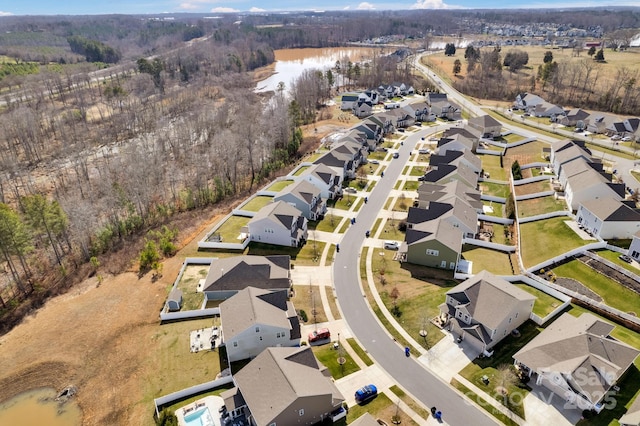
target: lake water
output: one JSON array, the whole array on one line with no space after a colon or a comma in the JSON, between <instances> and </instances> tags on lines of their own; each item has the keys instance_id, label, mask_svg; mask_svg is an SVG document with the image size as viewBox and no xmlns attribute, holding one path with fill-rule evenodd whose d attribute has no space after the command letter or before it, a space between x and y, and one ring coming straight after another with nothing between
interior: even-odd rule
<instances>
[{"instance_id":1,"label":"lake water","mask_svg":"<svg viewBox=\"0 0 640 426\"><path fill-rule=\"evenodd\" d=\"M82 413L76 402L72 399L63 404L54 400L57 394L55 390L46 388L26 392L0 404L0 425L23 426L77 426L81 425L82 419Z\"/></svg>"},{"instance_id":2,"label":"lake water","mask_svg":"<svg viewBox=\"0 0 640 426\"><path fill-rule=\"evenodd\" d=\"M311 69L319 69L325 71L330 68L335 67L336 61L346 64L349 60L353 63L359 62L360 63L370 60L376 52L383 54L388 54L393 52L396 48L373 48L350 47L346 48L315 48L293 49L283 49L275 51L275 74L264 80L258 82L256 89L258 92L275 91L279 82L284 82L287 89L290 86L292 81L301 75L304 70Z\"/></svg>"}]
</instances>

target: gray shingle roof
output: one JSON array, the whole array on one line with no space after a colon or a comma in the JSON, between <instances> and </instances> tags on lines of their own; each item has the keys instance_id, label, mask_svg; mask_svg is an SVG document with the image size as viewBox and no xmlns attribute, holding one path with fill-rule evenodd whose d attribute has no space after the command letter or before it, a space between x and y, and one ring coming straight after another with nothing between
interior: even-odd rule
<instances>
[{"instance_id":1,"label":"gray shingle roof","mask_svg":"<svg viewBox=\"0 0 640 426\"><path fill-rule=\"evenodd\" d=\"M626 222L640 222L640 212L631 208L620 200L615 198L601 198L588 200L582 203L583 206L601 220L611 222L617 222L621 221Z\"/></svg>"},{"instance_id":2,"label":"gray shingle roof","mask_svg":"<svg viewBox=\"0 0 640 426\"><path fill-rule=\"evenodd\" d=\"M213 260L205 281L203 291L238 291L250 286L266 289L288 289L291 285L289 277L290 261L290 256L286 255L260 256L243 255Z\"/></svg>"}]
</instances>

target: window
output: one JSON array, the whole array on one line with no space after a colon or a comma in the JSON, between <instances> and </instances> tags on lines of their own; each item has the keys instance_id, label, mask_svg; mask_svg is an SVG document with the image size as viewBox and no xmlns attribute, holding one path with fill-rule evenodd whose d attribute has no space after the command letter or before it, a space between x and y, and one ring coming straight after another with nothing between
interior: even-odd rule
<instances>
[{"instance_id":1,"label":"window","mask_svg":"<svg viewBox=\"0 0 640 426\"><path fill-rule=\"evenodd\" d=\"M469 317L469 316L465 314L464 317L465 322L466 322L468 323L470 318Z\"/></svg>"},{"instance_id":2,"label":"window","mask_svg":"<svg viewBox=\"0 0 640 426\"><path fill-rule=\"evenodd\" d=\"M238 342L236 341L233 342L233 347L238 347Z\"/></svg>"},{"instance_id":3,"label":"window","mask_svg":"<svg viewBox=\"0 0 640 426\"><path fill-rule=\"evenodd\" d=\"M262 341L263 339L263 337L261 336L259 336L259 340Z\"/></svg>"},{"instance_id":4,"label":"window","mask_svg":"<svg viewBox=\"0 0 640 426\"><path fill-rule=\"evenodd\" d=\"M509 318L508 324L509 323L513 322L512 321L512 318Z\"/></svg>"},{"instance_id":5,"label":"window","mask_svg":"<svg viewBox=\"0 0 640 426\"><path fill-rule=\"evenodd\" d=\"M426 252L427 255L433 256L437 256L439 255L439 251L437 250L427 249Z\"/></svg>"},{"instance_id":6,"label":"window","mask_svg":"<svg viewBox=\"0 0 640 426\"><path fill-rule=\"evenodd\" d=\"M457 312L457 317L461 319L462 317L462 312L460 311Z\"/></svg>"},{"instance_id":7,"label":"window","mask_svg":"<svg viewBox=\"0 0 640 426\"><path fill-rule=\"evenodd\" d=\"M299 412L299 416L303 416L304 414L304 409L300 409Z\"/></svg>"},{"instance_id":8,"label":"window","mask_svg":"<svg viewBox=\"0 0 640 426\"><path fill-rule=\"evenodd\" d=\"M257 333L260 332L260 329L257 325L255 328L255 332Z\"/></svg>"},{"instance_id":9,"label":"window","mask_svg":"<svg viewBox=\"0 0 640 426\"><path fill-rule=\"evenodd\" d=\"M518 318L518 314L520 313L516 312L515 317L516 318Z\"/></svg>"},{"instance_id":10,"label":"window","mask_svg":"<svg viewBox=\"0 0 640 426\"><path fill-rule=\"evenodd\" d=\"M268 425L270 426L276 426L276 423L274 422L270 424Z\"/></svg>"},{"instance_id":11,"label":"window","mask_svg":"<svg viewBox=\"0 0 640 426\"><path fill-rule=\"evenodd\" d=\"M640 254L640 253L634 250L631 255L634 258L638 258Z\"/></svg>"}]
</instances>

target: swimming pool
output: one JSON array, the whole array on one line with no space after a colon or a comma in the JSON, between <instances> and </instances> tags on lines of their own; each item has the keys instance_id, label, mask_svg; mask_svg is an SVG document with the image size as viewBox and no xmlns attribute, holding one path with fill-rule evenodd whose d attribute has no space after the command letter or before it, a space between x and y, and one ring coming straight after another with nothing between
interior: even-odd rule
<instances>
[{"instance_id":1,"label":"swimming pool","mask_svg":"<svg viewBox=\"0 0 640 426\"><path fill-rule=\"evenodd\" d=\"M184 417L185 424L188 426L215 426L215 424L208 408L204 406L204 408L189 414Z\"/></svg>"}]
</instances>

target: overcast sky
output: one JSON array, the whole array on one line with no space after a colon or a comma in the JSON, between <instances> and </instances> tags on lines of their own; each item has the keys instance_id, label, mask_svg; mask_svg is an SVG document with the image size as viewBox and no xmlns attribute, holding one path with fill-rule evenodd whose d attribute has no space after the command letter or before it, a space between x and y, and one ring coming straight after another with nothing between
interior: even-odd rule
<instances>
[{"instance_id":1,"label":"overcast sky","mask_svg":"<svg viewBox=\"0 0 640 426\"><path fill-rule=\"evenodd\" d=\"M147 14L189 12L206 13L308 10L390 10L423 9L498 8L537 8L615 6L638 6L638 0L569 0L565 1L549 0L488 0L480 2L476 0L371 0L367 1L331 0L270 0L266 2L257 0L109 0L0 0L0 15L46 15L121 14Z\"/></svg>"}]
</instances>

